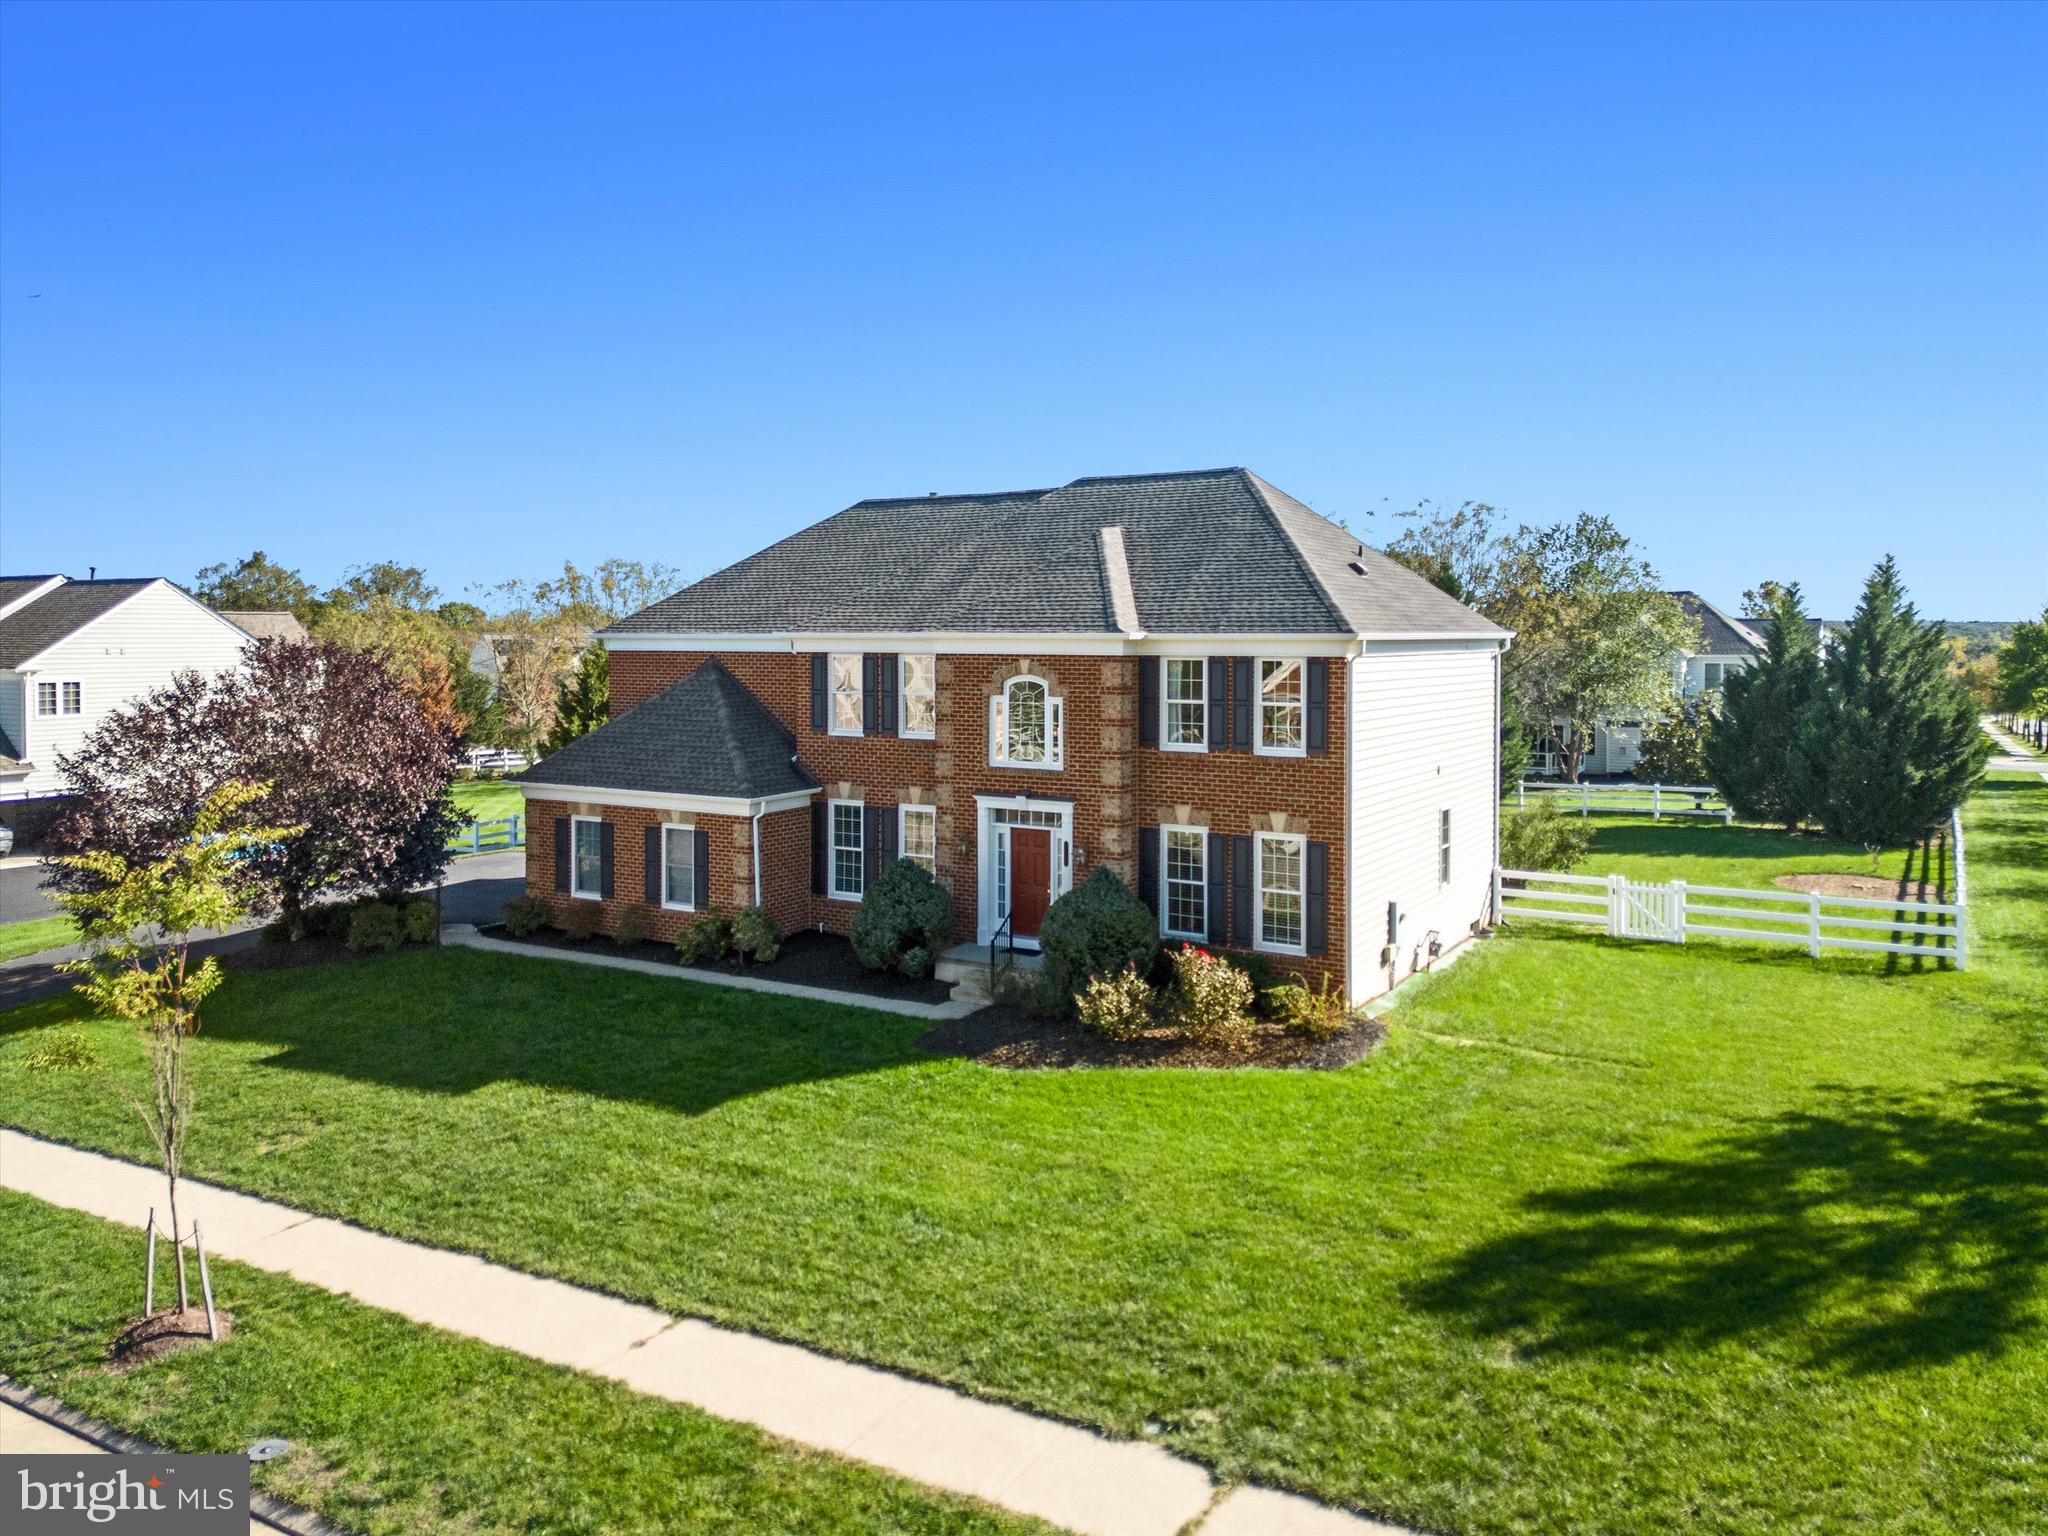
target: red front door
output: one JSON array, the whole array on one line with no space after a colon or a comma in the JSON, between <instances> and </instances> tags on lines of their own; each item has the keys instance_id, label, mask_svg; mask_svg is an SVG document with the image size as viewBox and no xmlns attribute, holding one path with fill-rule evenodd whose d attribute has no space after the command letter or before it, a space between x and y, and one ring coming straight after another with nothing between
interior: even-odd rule
<instances>
[{"instance_id":1,"label":"red front door","mask_svg":"<svg viewBox=\"0 0 2048 1536\"><path fill-rule=\"evenodd\" d=\"M1010 910L1013 934L1018 938L1037 938L1050 898L1051 870L1051 832L1049 828L1016 827L1010 830Z\"/></svg>"}]
</instances>

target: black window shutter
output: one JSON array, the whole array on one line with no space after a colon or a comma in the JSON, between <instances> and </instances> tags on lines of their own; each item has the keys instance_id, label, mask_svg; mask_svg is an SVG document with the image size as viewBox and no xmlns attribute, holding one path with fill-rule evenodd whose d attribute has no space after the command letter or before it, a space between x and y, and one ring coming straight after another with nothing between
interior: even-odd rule
<instances>
[{"instance_id":1,"label":"black window shutter","mask_svg":"<svg viewBox=\"0 0 2048 1536\"><path fill-rule=\"evenodd\" d=\"M1328 753L1329 699L1330 670L1327 658L1310 658L1306 665L1306 749L1309 754L1322 755Z\"/></svg>"},{"instance_id":2,"label":"black window shutter","mask_svg":"<svg viewBox=\"0 0 2048 1536\"><path fill-rule=\"evenodd\" d=\"M1227 657L1210 657L1208 661L1208 692L1207 709L1208 745L1211 750L1221 751L1228 748L1230 739L1227 690L1230 664Z\"/></svg>"},{"instance_id":3,"label":"black window shutter","mask_svg":"<svg viewBox=\"0 0 2048 1536\"><path fill-rule=\"evenodd\" d=\"M877 656L876 679L878 730L880 734L892 736L900 735L900 714L898 701L899 683L899 657L894 652Z\"/></svg>"},{"instance_id":4,"label":"black window shutter","mask_svg":"<svg viewBox=\"0 0 2048 1536\"><path fill-rule=\"evenodd\" d=\"M1253 924L1252 860L1255 840L1249 836L1234 836L1230 838L1232 894L1231 913L1231 940L1238 948L1253 948L1257 932Z\"/></svg>"},{"instance_id":5,"label":"black window shutter","mask_svg":"<svg viewBox=\"0 0 2048 1536\"><path fill-rule=\"evenodd\" d=\"M862 675L862 735L877 735L881 729L879 712L880 694L879 674L881 657L877 654L869 653L863 656Z\"/></svg>"},{"instance_id":6,"label":"black window shutter","mask_svg":"<svg viewBox=\"0 0 2048 1536\"><path fill-rule=\"evenodd\" d=\"M1138 742L1141 747L1159 746L1160 742L1160 702L1161 662L1157 657L1141 657L1139 663L1139 719Z\"/></svg>"},{"instance_id":7,"label":"black window shutter","mask_svg":"<svg viewBox=\"0 0 2048 1536\"><path fill-rule=\"evenodd\" d=\"M1226 837L1211 832L1207 837L1206 856L1207 898L1206 902L1207 938L1212 944L1223 945L1230 941L1228 917L1228 854Z\"/></svg>"},{"instance_id":8,"label":"black window shutter","mask_svg":"<svg viewBox=\"0 0 2048 1536\"><path fill-rule=\"evenodd\" d=\"M1329 844L1310 840L1307 845L1305 936L1307 952L1312 955L1323 955L1328 951L1328 916Z\"/></svg>"},{"instance_id":9,"label":"black window shutter","mask_svg":"<svg viewBox=\"0 0 2048 1536\"><path fill-rule=\"evenodd\" d=\"M824 801L814 801L811 806L812 818L812 855L811 890L817 894L826 894L829 863L829 850L828 837L829 807Z\"/></svg>"},{"instance_id":10,"label":"black window shutter","mask_svg":"<svg viewBox=\"0 0 2048 1536\"><path fill-rule=\"evenodd\" d=\"M710 871L709 834L707 829L699 827L693 831L691 904L700 909L710 905L707 895L710 884Z\"/></svg>"},{"instance_id":11,"label":"black window shutter","mask_svg":"<svg viewBox=\"0 0 2048 1536\"><path fill-rule=\"evenodd\" d=\"M828 679L829 659L825 654L813 654L810 659L811 665L811 729L816 732L824 732L828 729L829 717Z\"/></svg>"},{"instance_id":12,"label":"black window shutter","mask_svg":"<svg viewBox=\"0 0 2048 1536\"><path fill-rule=\"evenodd\" d=\"M607 820L600 822L600 893L602 898L608 900L614 897L614 865L615 831L614 824Z\"/></svg>"},{"instance_id":13,"label":"black window shutter","mask_svg":"<svg viewBox=\"0 0 2048 1536\"><path fill-rule=\"evenodd\" d=\"M1139 896L1156 918L1160 915L1160 830L1155 827L1144 827L1139 832Z\"/></svg>"},{"instance_id":14,"label":"black window shutter","mask_svg":"<svg viewBox=\"0 0 2048 1536\"><path fill-rule=\"evenodd\" d=\"M1251 751L1254 739L1255 663L1251 657L1232 657L1232 723L1230 749L1238 751Z\"/></svg>"},{"instance_id":15,"label":"black window shutter","mask_svg":"<svg viewBox=\"0 0 2048 1536\"><path fill-rule=\"evenodd\" d=\"M555 889L559 892L568 892L572 889L571 882L572 865L571 860L571 818L558 816L555 820Z\"/></svg>"},{"instance_id":16,"label":"black window shutter","mask_svg":"<svg viewBox=\"0 0 2048 1536\"><path fill-rule=\"evenodd\" d=\"M886 844L889 822L894 819L892 807L864 806L863 811L866 864L864 889L873 885L887 868L889 862Z\"/></svg>"},{"instance_id":17,"label":"black window shutter","mask_svg":"<svg viewBox=\"0 0 2048 1536\"><path fill-rule=\"evenodd\" d=\"M663 828L659 825L650 825L644 831L644 894L646 905L661 906L663 898Z\"/></svg>"}]
</instances>

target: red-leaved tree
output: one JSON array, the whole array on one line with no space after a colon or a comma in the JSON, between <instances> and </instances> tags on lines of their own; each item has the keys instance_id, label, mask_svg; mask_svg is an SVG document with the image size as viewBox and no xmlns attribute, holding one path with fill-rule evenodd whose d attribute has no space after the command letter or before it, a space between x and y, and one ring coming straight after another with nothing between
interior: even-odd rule
<instances>
[{"instance_id":1,"label":"red-leaved tree","mask_svg":"<svg viewBox=\"0 0 2048 1536\"><path fill-rule=\"evenodd\" d=\"M450 798L456 740L450 721L434 719L379 659L335 644L268 639L248 646L242 666L208 682L190 674L111 715L60 765L77 792L52 833L53 856L100 848L133 859L157 858L189 831L209 788L228 779L267 784L270 791L251 813L268 822L304 828L294 839L253 849L239 862L256 911L280 915L298 937L307 905L322 897L410 889L435 878L448 860L444 847L462 821ZM77 872L54 865L57 884L76 889Z\"/></svg>"}]
</instances>

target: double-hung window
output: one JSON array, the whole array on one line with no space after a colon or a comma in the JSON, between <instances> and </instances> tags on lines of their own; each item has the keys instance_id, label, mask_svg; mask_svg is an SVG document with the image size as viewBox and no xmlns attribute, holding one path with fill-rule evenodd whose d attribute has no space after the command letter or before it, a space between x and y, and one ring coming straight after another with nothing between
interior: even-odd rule
<instances>
[{"instance_id":1,"label":"double-hung window","mask_svg":"<svg viewBox=\"0 0 2048 1536\"><path fill-rule=\"evenodd\" d=\"M991 701L990 732L990 761L993 766L1059 770L1063 761L1063 700L1051 695L1045 679L1027 676L1010 679Z\"/></svg>"},{"instance_id":2,"label":"double-hung window","mask_svg":"<svg viewBox=\"0 0 2048 1536\"><path fill-rule=\"evenodd\" d=\"M863 656L859 654L834 654L829 657L830 706L829 731L832 735L859 736L864 732Z\"/></svg>"},{"instance_id":3,"label":"double-hung window","mask_svg":"<svg viewBox=\"0 0 2048 1536\"><path fill-rule=\"evenodd\" d=\"M82 711L82 683L75 681L68 681L61 684L62 713L66 715L79 715Z\"/></svg>"},{"instance_id":4,"label":"double-hung window","mask_svg":"<svg viewBox=\"0 0 2048 1536\"><path fill-rule=\"evenodd\" d=\"M588 899L601 899L603 891L603 825L601 819L589 817L575 817L572 822L573 847L571 896Z\"/></svg>"},{"instance_id":5,"label":"double-hung window","mask_svg":"<svg viewBox=\"0 0 2048 1536\"><path fill-rule=\"evenodd\" d=\"M1725 664L1720 662L1704 662L1702 666L1702 680L1703 690L1716 691L1723 689L1725 678Z\"/></svg>"},{"instance_id":6,"label":"double-hung window","mask_svg":"<svg viewBox=\"0 0 2048 1536\"><path fill-rule=\"evenodd\" d=\"M58 711L58 685L54 682L38 682L36 686L37 716L55 716Z\"/></svg>"},{"instance_id":7,"label":"double-hung window","mask_svg":"<svg viewBox=\"0 0 2048 1536\"><path fill-rule=\"evenodd\" d=\"M1257 727L1257 752L1268 755L1306 755L1304 663L1301 659L1262 659L1257 661L1259 719Z\"/></svg>"},{"instance_id":8,"label":"double-hung window","mask_svg":"<svg viewBox=\"0 0 2048 1536\"><path fill-rule=\"evenodd\" d=\"M931 738L935 735L936 715L936 690L935 655L903 654L899 661L900 684L898 734L908 738Z\"/></svg>"},{"instance_id":9,"label":"double-hung window","mask_svg":"<svg viewBox=\"0 0 2048 1536\"><path fill-rule=\"evenodd\" d=\"M696 830L693 826L669 824L664 826L662 837L662 905L670 909L689 911L696 909L699 873L695 862Z\"/></svg>"},{"instance_id":10,"label":"double-hung window","mask_svg":"<svg viewBox=\"0 0 2048 1536\"><path fill-rule=\"evenodd\" d=\"M1201 828L1168 826L1162 829L1162 879L1161 908L1164 934L1175 938L1202 939L1207 935L1207 833Z\"/></svg>"},{"instance_id":11,"label":"double-hung window","mask_svg":"<svg viewBox=\"0 0 2048 1536\"><path fill-rule=\"evenodd\" d=\"M933 806L903 805L899 807L900 856L917 864L928 873L936 875L936 812Z\"/></svg>"},{"instance_id":12,"label":"double-hung window","mask_svg":"<svg viewBox=\"0 0 2048 1536\"><path fill-rule=\"evenodd\" d=\"M1440 885L1449 883L1451 876L1451 811L1446 808L1439 811L1439 836L1438 859Z\"/></svg>"},{"instance_id":13,"label":"double-hung window","mask_svg":"<svg viewBox=\"0 0 2048 1536\"><path fill-rule=\"evenodd\" d=\"M830 803L830 894L837 899L859 900L864 892L865 862L864 826L864 807L861 802L836 800Z\"/></svg>"},{"instance_id":14,"label":"double-hung window","mask_svg":"<svg viewBox=\"0 0 2048 1536\"><path fill-rule=\"evenodd\" d=\"M1169 750L1196 751L1206 750L1207 728L1206 658L1166 658L1163 663L1161 745Z\"/></svg>"},{"instance_id":15,"label":"double-hung window","mask_svg":"<svg viewBox=\"0 0 2048 1536\"><path fill-rule=\"evenodd\" d=\"M1298 954L1305 953L1305 838L1293 835L1259 834L1257 840L1258 949Z\"/></svg>"}]
</instances>

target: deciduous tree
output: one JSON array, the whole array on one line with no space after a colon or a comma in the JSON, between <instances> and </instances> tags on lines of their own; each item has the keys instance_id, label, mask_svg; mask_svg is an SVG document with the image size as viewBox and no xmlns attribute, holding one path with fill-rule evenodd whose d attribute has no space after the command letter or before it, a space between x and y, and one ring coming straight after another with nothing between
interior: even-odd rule
<instances>
[{"instance_id":1,"label":"deciduous tree","mask_svg":"<svg viewBox=\"0 0 2048 1536\"><path fill-rule=\"evenodd\" d=\"M314 589L296 572L273 562L259 549L235 564L219 563L201 569L194 577L194 595L202 602L220 611L290 611L304 623L312 618L318 602Z\"/></svg>"}]
</instances>

